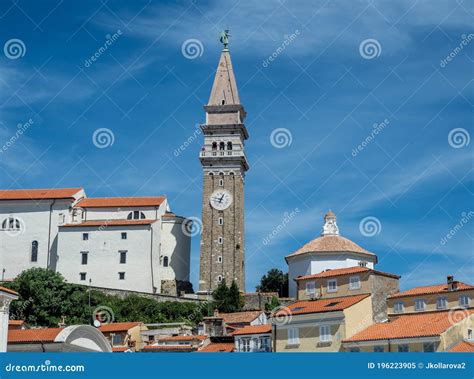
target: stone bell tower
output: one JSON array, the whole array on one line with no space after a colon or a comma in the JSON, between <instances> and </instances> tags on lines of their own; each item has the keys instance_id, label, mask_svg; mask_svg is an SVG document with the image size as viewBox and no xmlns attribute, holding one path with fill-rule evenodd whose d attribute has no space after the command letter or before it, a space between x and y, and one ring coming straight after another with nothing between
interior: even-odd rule
<instances>
[{"instance_id":1,"label":"stone bell tower","mask_svg":"<svg viewBox=\"0 0 474 379\"><path fill-rule=\"evenodd\" d=\"M204 137L204 144L200 153L200 159L203 169L202 234L200 249L200 269L199 294L210 294L224 279L228 286L235 280L241 291L245 291L244 216L244 181L245 173L249 168L244 148L245 141L249 138L244 122L246 114L240 101L228 46L228 31L221 33L221 41L224 45L220 58L208 103L204 108L206 113L206 123L201 126Z\"/></svg>"}]
</instances>

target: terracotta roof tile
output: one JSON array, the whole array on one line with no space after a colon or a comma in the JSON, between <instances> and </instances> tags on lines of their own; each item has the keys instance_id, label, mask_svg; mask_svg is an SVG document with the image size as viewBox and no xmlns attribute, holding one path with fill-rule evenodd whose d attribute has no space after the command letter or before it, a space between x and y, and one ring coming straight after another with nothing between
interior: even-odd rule
<instances>
[{"instance_id":1,"label":"terracotta roof tile","mask_svg":"<svg viewBox=\"0 0 474 379\"><path fill-rule=\"evenodd\" d=\"M187 341L200 340L204 340L208 338L207 336L201 335L189 335L187 336L169 336L158 338L157 339L161 341Z\"/></svg>"},{"instance_id":2,"label":"terracotta roof tile","mask_svg":"<svg viewBox=\"0 0 474 379\"><path fill-rule=\"evenodd\" d=\"M0 292L4 292L14 295L18 295L16 296L20 295L15 291L8 288L2 287L0 285Z\"/></svg>"},{"instance_id":3,"label":"terracotta roof tile","mask_svg":"<svg viewBox=\"0 0 474 379\"><path fill-rule=\"evenodd\" d=\"M8 343L18 343L41 342L54 342L55 339L62 330L65 330L62 328L44 328L42 329L23 329L25 330L17 329L8 331Z\"/></svg>"},{"instance_id":4,"label":"terracotta roof tile","mask_svg":"<svg viewBox=\"0 0 474 379\"><path fill-rule=\"evenodd\" d=\"M250 326L246 326L232 333L232 335L236 336L237 335L260 334L266 333L270 333L272 329L272 325L270 324L264 324L262 325Z\"/></svg>"},{"instance_id":5,"label":"terracotta roof tile","mask_svg":"<svg viewBox=\"0 0 474 379\"><path fill-rule=\"evenodd\" d=\"M196 349L194 346L188 345L146 345L148 346L144 346L142 350L145 351L165 351L169 352L176 351L192 351Z\"/></svg>"},{"instance_id":6,"label":"terracotta roof tile","mask_svg":"<svg viewBox=\"0 0 474 379\"><path fill-rule=\"evenodd\" d=\"M462 341L449 350L449 352L474 352L474 342L470 341Z\"/></svg>"},{"instance_id":7,"label":"terracotta roof tile","mask_svg":"<svg viewBox=\"0 0 474 379\"><path fill-rule=\"evenodd\" d=\"M330 269L317 274L303 276L295 278L298 280L303 280L316 278L320 278L340 276L345 275L365 272L369 273L373 273L378 275L387 276L394 278L400 278L400 276L379 271L374 270L366 267L355 266L355 267L344 268L338 269Z\"/></svg>"},{"instance_id":8,"label":"terracotta roof tile","mask_svg":"<svg viewBox=\"0 0 474 379\"><path fill-rule=\"evenodd\" d=\"M60 226L64 228L83 227L103 227L105 228L111 226L122 226L145 225L150 225L156 222L157 220L144 219L140 220L128 220L119 219L115 220L93 220L85 221L81 223L71 224L67 224Z\"/></svg>"},{"instance_id":9,"label":"terracotta roof tile","mask_svg":"<svg viewBox=\"0 0 474 379\"><path fill-rule=\"evenodd\" d=\"M132 328L134 327L143 325L143 323L141 322L120 322L118 323L113 323L105 324L101 325L98 329L102 332L110 332L127 331Z\"/></svg>"},{"instance_id":10,"label":"terracotta roof tile","mask_svg":"<svg viewBox=\"0 0 474 379\"><path fill-rule=\"evenodd\" d=\"M245 312L223 313L219 313L219 316L223 318L224 322L228 324L239 323L249 323L253 321L259 317L263 312L264 311L243 311Z\"/></svg>"},{"instance_id":11,"label":"terracotta roof tile","mask_svg":"<svg viewBox=\"0 0 474 379\"><path fill-rule=\"evenodd\" d=\"M370 294L358 295L341 297L337 297L317 300L297 301L283 308L275 314L275 317L279 317L289 315L294 315L329 312L340 311L350 307L355 304L370 296Z\"/></svg>"},{"instance_id":12,"label":"terracotta roof tile","mask_svg":"<svg viewBox=\"0 0 474 379\"><path fill-rule=\"evenodd\" d=\"M130 349L127 347L112 347L112 351L115 352L124 352L126 351Z\"/></svg>"},{"instance_id":13,"label":"terracotta roof tile","mask_svg":"<svg viewBox=\"0 0 474 379\"><path fill-rule=\"evenodd\" d=\"M205 347L197 351L199 353L208 353L227 352L233 352L234 350L234 344L232 343L210 343Z\"/></svg>"},{"instance_id":14,"label":"terracotta roof tile","mask_svg":"<svg viewBox=\"0 0 474 379\"><path fill-rule=\"evenodd\" d=\"M7 190L0 190L0 200L34 200L57 199L72 199L83 188L61 188L59 189L29 189Z\"/></svg>"},{"instance_id":15,"label":"terracotta roof tile","mask_svg":"<svg viewBox=\"0 0 474 379\"><path fill-rule=\"evenodd\" d=\"M9 325L16 326L20 326L24 324L26 322L23 320L9 320L8 323Z\"/></svg>"},{"instance_id":16,"label":"terracotta roof tile","mask_svg":"<svg viewBox=\"0 0 474 379\"><path fill-rule=\"evenodd\" d=\"M438 336L449 328L454 325L453 318L458 322L473 314L474 310L461 310L453 316L452 311L441 311L404 315L392 318L388 321L384 323L378 323L372 325L348 339L342 342L352 342L389 339L423 337L434 336Z\"/></svg>"},{"instance_id":17,"label":"terracotta roof tile","mask_svg":"<svg viewBox=\"0 0 474 379\"><path fill-rule=\"evenodd\" d=\"M162 196L155 197L121 197L99 198L86 198L79 202L75 207L93 208L116 207L120 207L124 208L131 207L152 207L159 206L165 201L166 197Z\"/></svg>"},{"instance_id":18,"label":"terracotta roof tile","mask_svg":"<svg viewBox=\"0 0 474 379\"><path fill-rule=\"evenodd\" d=\"M416 287L402 292L396 293L388 297L390 299L403 297L408 296L412 296L433 294L449 292L448 289L447 284L439 284L441 285L436 285ZM455 291L462 291L467 290L474 289L474 286L461 282L457 282L459 288Z\"/></svg>"},{"instance_id":19,"label":"terracotta roof tile","mask_svg":"<svg viewBox=\"0 0 474 379\"><path fill-rule=\"evenodd\" d=\"M336 235L326 235L324 236L320 236L309 242L299 249L293 253L285 257L286 259L292 257L303 254L313 252L320 253L324 252L326 253L330 253L353 252L376 257L374 254L364 249L352 241L344 237Z\"/></svg>"}]
</instances>

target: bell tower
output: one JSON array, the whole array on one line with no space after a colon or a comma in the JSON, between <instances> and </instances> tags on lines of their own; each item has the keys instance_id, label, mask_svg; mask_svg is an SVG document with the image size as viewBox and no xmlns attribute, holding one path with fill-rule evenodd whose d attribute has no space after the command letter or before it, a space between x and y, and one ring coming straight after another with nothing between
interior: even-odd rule
<instances>
[{"instance_id":1,"label":"bell tower","mask_svg":"<svg viewBox=\"0 0 474 379\"><path fill-rule=\"evenodd\" d=\"M249 168L244 148L245 141L249 137L244 122L246 115L244 108L240 102L230 54L228 47L228 31L223 31L220 40L224 45L220 58L208 103L204 108L206 115L206 123L201 126L204 137L204 144L200 153L200 159L203 169L202 232L200 251L200 269L199 294L210 294L224 279L229 286L235 280L241 291L245 291L244 215L244 181L245 173Z\"/></svg>"}]
</instances>

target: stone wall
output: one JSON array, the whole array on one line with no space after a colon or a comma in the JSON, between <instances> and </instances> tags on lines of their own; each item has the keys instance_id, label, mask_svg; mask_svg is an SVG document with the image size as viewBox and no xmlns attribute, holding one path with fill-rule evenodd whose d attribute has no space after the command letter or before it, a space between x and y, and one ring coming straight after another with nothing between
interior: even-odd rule
<instances>
[{"instance_id":1,"label":"stone wall","mask_svg":"<svg viewBox=\"0 0 474 379\"><path fill-rule=\"evenodd\" d=\"M380 275L372 275L372 279L371 283L372 285L371 292L372 296L373 318L374 322L384 322L387 318L387 297L399 291L399 280L395 278L388 277Z\"/></svg>"},{"instance_id":2,"label":"stone wall","mask_svg":"<svg viewBox=\"0 0 474 379\"><path fill-rule=\"evenodd\" d=\"M243 295L245 302L243 310L247 311L254 310L260 310L265 311L265 304L270 303L273 297L278 297L278 292L270 292L260 293L247 293Z\"/></svg>"}]
</instances>

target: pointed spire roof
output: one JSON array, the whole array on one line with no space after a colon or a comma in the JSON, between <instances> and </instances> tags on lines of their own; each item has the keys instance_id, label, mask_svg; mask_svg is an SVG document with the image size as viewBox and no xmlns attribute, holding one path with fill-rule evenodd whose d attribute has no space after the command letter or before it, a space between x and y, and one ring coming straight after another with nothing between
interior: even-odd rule
<instances>
[{"instance_id":1,"label":"pointed spire roof","mask_svg":"<svg viewBox=\"0 0 474 379\"><path fill-rule=\"evenodd\" d=\"M221 53L221 54L209 100L208 105L240 105L240 101L230 54L228 49L224 48Z\"/></svg>"}]
</instances>

